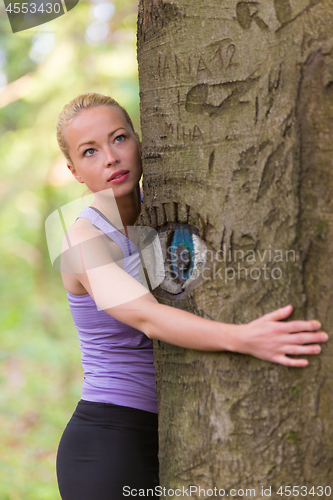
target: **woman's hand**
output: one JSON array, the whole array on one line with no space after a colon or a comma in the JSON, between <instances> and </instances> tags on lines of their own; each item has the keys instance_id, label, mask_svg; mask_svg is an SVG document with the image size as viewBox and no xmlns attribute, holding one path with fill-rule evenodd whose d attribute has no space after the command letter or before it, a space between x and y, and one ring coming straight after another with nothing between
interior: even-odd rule
<instances>
[{"instance_id":1,"label":"woman's hand","mask_svg":"<svg viewBox=\"0 0 333 500\"><path fill-rule=\"evenodd\" d=\"M321 348L318 342L324 342L328 340L328 335L324 332L315 332L320 328L321 324L315 320L307 321L301 320L297 320L286 322L279 321L286 318L292 313L293 307L289 305L264 315L246 325L241 325L242 331L239 347L236 350L245 354L249 354L258 358L287 366L296 367L304 367L309 364L308 360L291 358L286 355L304 355L317 354L321 352Z\"/></svg>"}]
</instances>

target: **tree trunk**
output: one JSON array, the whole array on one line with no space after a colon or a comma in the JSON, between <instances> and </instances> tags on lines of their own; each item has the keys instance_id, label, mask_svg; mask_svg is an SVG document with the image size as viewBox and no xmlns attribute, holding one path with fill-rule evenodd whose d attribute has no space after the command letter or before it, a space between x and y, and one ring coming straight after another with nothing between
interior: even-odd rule
<instances>
[{"instance_id":1,"label":"tree trunk","mask_svg":"<svg viewBox=\"0 0 333 500\"><path fill-rule=\"evenodd\" d=\"M172 231L181 226L197 234L207 247L203 277L186 287L161 286L153 292L158 300L201 316L229 323L246 323L267 312L291 303L295 309L292 318L320 319L324 330L330 332L333 321L333 265L332 260L333 238L333 3L327 0L268 0L262 1L202 0L140 0L138 24L138 53L144 169L144 199L143 224ZM284 498L277 493L280 486L304 486L318 494L317 486L333 486L333 439L332 412L333 394L332 345L325 346L319 356L311 357L309 367L301 369L283 367L238 354L197 352L157 342L155 348L160 419L160 444L161 484L167 488L198 487L223 489L234 498L244 498L246 488L255 488L255 498L267 498L261 489L271 487L271 499ZM192 498L208 498L210 492L200 495L192 489Z\"/></svg>"}]
</instances>

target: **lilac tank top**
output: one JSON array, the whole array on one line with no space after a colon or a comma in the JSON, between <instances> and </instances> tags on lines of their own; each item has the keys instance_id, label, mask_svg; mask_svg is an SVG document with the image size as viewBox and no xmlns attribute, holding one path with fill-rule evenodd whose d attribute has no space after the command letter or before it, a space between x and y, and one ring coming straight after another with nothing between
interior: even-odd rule
<instances>
[{"instance_id":1,"label":"lilac tank top","mask_svg":"<svg viewBox=\"0 0 333 500\"><path fill-rule=\"evenodd\" d=\"M157 413L157 401L155 383L155 374L153 352L153 342L142 332L117 320L102 310L98 310L96 303L89 294L81 295L73 295L67 291L67 296L75 327L77 328L80 344L82 365L84 369L84 382L82 388L82 399L88 401L110 403L131 407ZM90 207L85 207L78 216L86 218L94 225L119 245L123 253L123 263L122 268L139 282L140 254L138 248L123 234L108 222L98 213Z\"/></svg>"}]
</instances>

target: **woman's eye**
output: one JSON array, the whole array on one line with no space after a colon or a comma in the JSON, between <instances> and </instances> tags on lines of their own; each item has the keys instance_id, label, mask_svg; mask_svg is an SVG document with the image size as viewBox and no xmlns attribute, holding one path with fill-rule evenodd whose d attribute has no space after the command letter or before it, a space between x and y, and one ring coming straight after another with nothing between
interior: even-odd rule
<instances>
[{"instance_id":1,"label":"woman's eye","mask_svg":"<svg viewBox=\"0 0 333 500\"><path fill-rule=\"evenodd\" d=\"M90 155L94 154L95 150L94 148L90 148L86 150L85 149L84 156L92 156Z\"/></svg>"},{"instance_id":2,"label":"woman's eye","mask_svg":"<svg viewBox=\"0 0 333 500\"><path fill-rule=\"evenodd\" d=\"M124 140L125 136L124 135L120 135L115 138L115 142L122 142Z\"/></svg>"},{"instance_id":3,"label":"woman's eye","mask_svg":"<svg viewBox=\"0 0 333 500\"><path fill-rule=\"evenodd\" d=\"M161 245L164 260L165 272L165 280L160 284L160 288L172 294L181 294L191 284L200 277L204 265L206 261L207 248L204 242L200 239L198 230L192 226L173 223L171 228L160 228L158 233Z\"/></svg>"}]
</instances>

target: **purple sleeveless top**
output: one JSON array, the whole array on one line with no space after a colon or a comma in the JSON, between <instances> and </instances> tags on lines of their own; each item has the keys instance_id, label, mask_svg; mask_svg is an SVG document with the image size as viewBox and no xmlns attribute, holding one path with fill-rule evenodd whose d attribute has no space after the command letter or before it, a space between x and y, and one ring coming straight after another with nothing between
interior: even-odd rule
<instances>
[{"instance_id":1,"label":"purple sleeveless top","mask_svg":"<svg viewBox=\"0 0 333 500\"><path fill-rule=\"evenodd\" d=\"M84 369L84 380L81 398L88 401L111 403L135 408L157 413L157 401L155 383L155 374L153 354L153 342L142 332L117 320L102 310L98 310L96 303L89 294L81 295L74 295L67 292L68 301L80 342L82 365ZM84 217L119 245L124 255L122 268L139 282L140 255L137 247L124 235L105 220L93 208L87 207L80 212L79 217Z\"/></svg>"}]
</instances>

